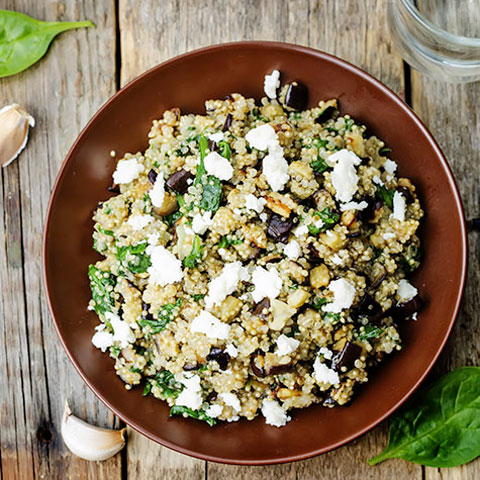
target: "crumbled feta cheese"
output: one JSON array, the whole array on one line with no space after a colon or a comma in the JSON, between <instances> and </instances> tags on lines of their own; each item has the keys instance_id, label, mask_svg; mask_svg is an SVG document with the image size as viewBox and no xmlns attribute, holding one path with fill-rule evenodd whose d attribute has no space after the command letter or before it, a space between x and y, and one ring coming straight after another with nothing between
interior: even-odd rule
<instances>
[{"instance_id":1,"label":"crumbled feta cheese","mask_svg":"<svg viewBox=\"0 0 480 480\"><path fill-rule=\"evenodd\" d=\"M249 278L248 271L245 267L244 268L239 260L235 262L229 263L224 266L219 276L212 280L209 284L209 290L207 295L205 298L205 303L208 308L218 305L229 295L235 291L241 281L247 281Z\"/></svg>"},{"instance_id":2,"label":"crumbled feta cheese","mask_svg":"<svg viewBox=\"0 0 480 480\"><path fill-rule=\"evenodd\" d=\"M257 266L253 272L251 281L255 287L254 291L252 293L253 298L256 303L260 302L263 298L267 297L274 300L279 294L282 287L282 281L276 269L274 267L269 271L262 267Z\"/></svg>"},{"instance_id":3,"label":"crumbled feta cheese","mask_svg":"<svg viewBox=\"0 0 480 480\"><path fill-rule=\"evenodd\" d=\"M113 335L109 332L105 330L105 324L101 324L95 327L96 332L93 336L91 341L93 345L97 348L101 349L102 352L105 352L107 348L113 345Z\"/></svg>"},{"instance_id":4,"label":"crumbled feta cheese","mask_svg":"<svg viewBox=\"0 0 480 480\"><path fill-rule=\"evenodd\" d=\"M216 152L211 152L205 157L204 162L205 168L208 174L217 177L218 179L226 181L232 178L234 169L228 159L222 156Z\"/></svg>"},{"instance_id":5,"label":"crumbled feta cheese","mask_svg":"<svg viewBox=\"0 0 480 480\"><path fill-rule=\"evenodd\" d=\"M149 283L156 284L163 286L181 281L184 275L182 268L182 262L163 246L154 246L151 251L151 265L147 271L150 276L149 279Z\"/></svg>"},{"instance_id":6,"label":"crumbled feta cheese","mask_svg":"<svg viewBox=\"0 0 480 480\"><path fill-rule=\"evenodd\" d=\"M374 175L372 178L373 183L378 184L376 185L384 186L384 182L382 181L378 175Z\"/></svg>"},{"instance_id":7,"label":"crumbled feta cheese","mask_svg":"<svg viewBox=\"0 0 480 480\"><path fill-rule=\"evenodd\" d=\"M347 203L340 205L340 209L341 211L354 210L363 210L367 208L368 204L366 201L362 201L359 203L352 201Z\"/></svg>"},{"instance_id":8,"label":"crumbled feta cheese","mask_svg":"<svg viewBox=\"0 0 480 480\"><path fill-rule=\"evenodd\" d=\"M321 383L327 385L334 385L338 384L340 380L337 372L332 369L328 368L325 364L321 362L320 357L319 359L318 355L314 363L314 369L313 376L316 382Z\"/></svg>"},{"instance_id":9,"label":"crumbled feta cheese","mask_svg":"<svg viewBox=\"0 0 480 480\"><path fill-rule=\"evenodd\" d=\"M214 405L210 405L205 411L206 415L207 415L212 418L216 418L220 416L223 412L223 406L216 404L212 404Z\"/></svg>"},{"instance_id":10,"label":"crumbled feta cheese","mask_svg":"<svg viewBox=\"0 0 480 480\"><path fill-rule=\"evenodd\" d=\"M263 222L267 222L268 218L268 215L265 213L261 213L259 216L260 220Z\"/></svg>"},{"instance_id":11,"label":"crumbled feta cheese","mask_svg":"<svg viewBox=\"0 0 480 480\"><path fill-rule=\"evenodd\" d=\"M261 411L264 416L266 420L266 424L274 426L279 427L285 426L287 422L291 420L291 417L288 416L283 408L279 403L274 400L268 399L264 399L262 403Z\"/></svg>"},{"instance_id":12,"label":"crumbled feta cheese","mask_svg":"<svg viewBox=\"0 0 480 480\"><path fill-rule=\"evenodd\" d=\"M399 281L399 287L398 285L397 295L399 302L405 302L410 300L415 297L418 293L418 291L416 287L415 287L406 280L404 279L403 279Z\"/></svg>"},{"instance_id":13,"label":"crumbled feta cheese","mask_svg":"<svg viewBox=\"0 0 480 480\"><path fill-rule=\"evenodd\" d=\"M202 394L201 381L200 377L195 374L187 374L183 372L175 375L175 379L184 385L184 388L175 401L175 405L182 406L196 410L200 408L203 402Z\"/></svg>"},{"instance_id":14,"label":"crumbled feta cheese","mask_svg":"<svg viewBox=\"0 0 480 480\"><path fill-rule=\"evenodd\" d=\"M332 257L331 259L334 264L338 265L342 265L343 263L343 261L339 255L335 253Z\"/></svg>"},{"instance_id":15,"label":"crumbled feta cheese","mask_svg":"<svg viewBox=\"0 0 480 480\"><path fill-rule=\"evenodd\" d=\"M139 174L144 170L144 166L138 162L136 158L126 160L122 160L118 162L116 169L113 174L113 180L115 184L126 184L138 178Z\"/></svg>"},{"instance_id":16,"label":"crumbled feta cheese","mask_svg":"<svg viewBox=\"0 0 480 480\"><path fill-rule=\"evenodd\" d=\"M395 191L393 198L393 209L392 218L396 219L400 221L404 221L405 219L406 207L406 201L404 196L399 192Z\"/></svg>"},{"instance_id":17,"label":"crumbled feta cheese","mask_svg":"<svg viewBox=\"0 0 480 480\"><path fill-rule=\"evenodd\" d=\"M281 356L288 355L292 353L297 349L301 342L292 337L288 337L282 333L276 340L277 350L275 355Z\"/></svg>"},{"instance_id":18,"label":"crumbled feta cheese","mask_svg":"<svg viewBox=\"0 0 480 480\"><path fill-rule=\"evenodd\" d=\"M319 229L323 227L324 225L324 224L323 220L319 219L317 219L314 223L313 225L317 228L319 228ZM328 236L328 233L327 234Z\"/></svg>"},{"instance_id":19,"label":"crumbled feta cheese","mask_svg":"<svg viewBox=\"0 0 480 480\"><path fill-rule=\"evenodd\" d=\"M153 206L156 207L161 207L164 201L165 195L165 181L163 172L160 172L157 177L153 186L149 193L150 198Z\"/></svg>"},{"instance_id":20,"label":"crumbled feta cheese","mask_svg":"<svg viewBox=\"0 0 480 480\"><path fill-rule=\"evenodd\" d=\"M394 174L397 169L397 164L393 161L387 158L384 163L383 166L386 172L392 175Z\"/></svg>"},{"instance_id":21,"label":"crumbled feta cheese","mask_svg":"<svg viewBox=\"0 0 480 480\"><path fill-rule=\"evenodd\" d=\"M150 234L147 238L148 245L155 246L157 245L159 240L160 236L158 232L153 232L155 233Z\"/></svg>"},{"instance_id":22,"label":"crumbled feta cheese","mask_svg":"<svg viewBox=\"0 0 480 480\"><path fill-rule=\"evenodd\" d=\"M270 75L265 75L264 82L264 91L267 96L271 99L275 99L277 95L276 92L280 85L280 72L274 69Z\"/></svg>"},{"instance_id":23,"label":"crumbled feta cheese","mask_svg":"<svg viewBox=\"0 0 480 480\"><path fill-rule=\"evenodd\" d=\"M252 210L258 213L259 215L264 209L264 205L266 204L266 200L263 198L258 198L254 195L252 194L248 194L245 199L245 206L248 210Z\"/></svg>"},{"instance_id":24,"label":"crumbled feta cheese","mask_svg":"<svg viewBox=\"0 0 480 480\"><path fill-rule=\"evenodd\" d=\"M339 313L343 310L351 306L355 297L356 290L354 286L348 281L341 278L330 282L329 286L329 290L334 294L334 301L324 306L323 309L326 312Z\"/></svg>"},{"instance_id":25,"label":"crumbled feta cheese","mask_svg":"<svg viewBox=\"0 0 480 480\"><path fill-rule=\"evenodd\" d=\"M296 240L292 239L284 248L283 251L284 253L289 259L294 260L298 259L301 254L301 249L299 244Z\"/></svg>"},{"instance_id":26,"label":"crumbled feta cheese","mask_svg":"<svg viewBox=\"0 0 480 480\"><path fill-rule=\"evenodd\" d=\"M383 234L383 238L386 240L388 240L396 238L396 233L391 232L387 232Z\"/></svg>"},{"instance_id":27,"label":"crumbled feta cheese","mask_svg":"<svg viewBox=\"0 0 480 480\"><path fill-rule=\"evenodd\" d=\"M230 331L230 325L221 321L214 316L210 313L204 310L196 317L195 317L190 326L191 333L203 333L208 337L214 339L227 339Z\"/></svg>"},{"instance_id":28,"label":"crumbled feta cheese","mask_svg":"<svg viewBox=\"0 0 480 480\"><path fill-rule=\"evenodd\" d=\"M245 138L251 146L259 150L264 151L273 147L278 147L279 143L277 135L273 127L269 124L265 124L252 129L246 134Z\"/></svg>"},{"instance_id":29,"label":"crumbled feta cheese","mask_svg":"<svg viewBox=\"0 0 480 480\"><path fill-rule=\"evenodd\" d=\"M321 347L318 352L318 354L323 356L326 360L331 360L333 357L333 352L327 348L325 347Z\"/></svg>"},{"instance_id":30,"label":"crumbled feta cheese","mask_svg":"<svg viewBox=\"0 0 480 480\"><path fill-rule=\"evenodd\" d=\"M146 214L141 214L137 215L134 215L130 216L127 223L134 229L132 230L140 230L153 221L154 221L154 217L150 215Z\"/></svg>"},{"instance_id":31,"label":"crumbled feta cheese","mask_svg":"<svg viewBox=\"0 0 480 480\"><path fill-rule=\"evenodd\" d=\"M202 214L198 213L193 217L192 224L192 231L198 234L203 235L206 231L212 224L211 211L208 211Z\"/></svg>"},{"instance_id":32,"label":"crumbled feta cheese","mask_svg":"<svg viewBox=\"0 0 480 480\"><path fill-rule=\"evenodd\" d=\"M235 358L237 357L239 352L237 348L232 344L227 344L225 348L225 352L228 353L231 358Z\"/></svg>"},{"instance_id":33,"label":"crumbled feta cheese","mask_svg":"<svg viewBox=\"0 0 480 480\"><path fill-rule=\"evenodd\" d=\"M386 180L387 182L391 182L393 179L394 178L393 175L386 175Z\"/></svg>"},{"instance_id":34,"label":"crumbled feta cheese","mask_svg":"<svg viewBox=\"0 0 480 480\"><path fill-rule=\"evenodd\" d=\"M274 192L282 190L289 179L288 168L288 164L283 155L283 149L273 149L263 160L263 166L262 171L265 176L268 183Z\"/></svg>"},{"instance_id":35,"label":"crumbled feta cheese","mask_svg":"<svg viewBox=\"0 0 480 480\"><path fill-rule=\"evenodd\" d=\"M118 316L110 312L106 312L105 317L112 327L113 331L113 342L119 342L121 348L126 348L129 344L134 342L136 338L130 327L128 323L123 320Z\"/></svg>"},{"instance_id":36,"label":"crumbled feta cheese","mask_svg":"<svg viewBox=\"0 0 480 480\"><path fill-rule=\"evenodd\" d=\"M240 411L241 409L241 405L237 395L236 395L232 393L221 393L220 392L219 397L226 405L231 407L232 408L233 408L236 413Z\"/></svg>"},{"instance_id":37,"label":"crumbled feta cheese","mask_svg":"<svg viewBox=\"0 0 480 480\"><path fill-rule=\"evenodd\" d=\"M223 140L224 138L224 133L220 131L220 132L213 133L208 136L208 139L217 143Z\"/></svg>"},{"instance_id":38,"label":"crumbled feta cheese","mask_svg":"<svg viewBox=\"0 0 480 480\"><path fill-rule=\"evenodd\" d=\"M232 423L230 422L235 422L240 420L240 416L236 415L235 416L228 418L227 417L227 422Z\"/></svg>"},{"instance_id":39,"label":"crumbled feta cheese","mask_svg":"<svg viewBox=\"0 0 480 480\"><path fill-rule=\"evenodd\" d=\"M302 237L308 234L309 232L308 227L305 225L301 225L299 226L293 230L294 235L297 237Z\"/></svg>"},{"instance_id":40,"label":"crumbled feta cheese","mask_svg":"<svg viewBox=\"0 0 480 480\"><path fill-rule=\"evenodd\" d=\"M343 149L329 156L329 162L334 163L335 165L331 174L331 180L336 192L336 197L338 201L345 203L351 201L357 190L358 178L356 168L361 162L360 158L353 152L345 149Z\"/></svg>"}]
</instances>

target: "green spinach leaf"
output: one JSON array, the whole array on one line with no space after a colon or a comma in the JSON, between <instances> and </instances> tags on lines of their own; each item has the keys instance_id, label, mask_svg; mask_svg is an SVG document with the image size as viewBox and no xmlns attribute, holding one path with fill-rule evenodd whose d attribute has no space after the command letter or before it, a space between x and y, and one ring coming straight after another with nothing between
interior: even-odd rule
<instances>
[{"instance_id":1,"label":"green spinach leaf","mask_svg":"<svg viewBox=\"0 0 480 480\"><path fill-rule=\"evenodd\" d=\"M90 286L92 293L92 298L94 302L94 309L97 314L103 314L107 312L111 312L114 306L114 289L116 285L116 277L110 273L99 269L93 265L89 265L88 273L90 281Z\"/></svg>"},{"instance_id":2,"label":"green spinach leaf","mask_svg":"<svg viewBox=\"0 0 480 480\"><path fill-rule=\"evenodd\" d=\"M381 185L377 185L377 191L380 197L389 208L393 208L393 199L395 191L394 190L390 190Z\"/></svg>"},{"instance_id":3,"label":"green spinach leaf","mask_svg":"<svg viewBox=\"0 0 480 480\"><path fill-rule=\"evenodd\" d=\"M357 339L361 341L363 341L378 338L384 331L384 329L375 325L371 324L368 324L364 326L362 331L357 335Z\"/></svg>"},{"instance_id":4,"label":"green spinach leaf","mask_svg":"<svg viewBox=\"0 0 480 480\"><path fill-rule=\"evenodd\" d=\"M232 245L238 245L243 243L242 239L235 238L231 236L226 235L221 237L221 239L218 244L218 248L226 248Z\"/></svg>"},{"instance_id":5,"label":"green spinach leaf","mask_svg":"<svg viewBox=\"0 0 480 480\"><path fill-rule=\"evenodd\" d=\"M196 268L201 259L203 246L200 237L196 234L193 241L192 249L189 255L183 259L183 263L185 267L192 268Z\"/></svg>"},{"instance_id":6,"label":"green spinach leaf","mask_svg":"<svg viewBox=\"0 0 480 480\"><path fill-rule=\"evenodd\" d=\"M231 154L232 156L231 150L229 145L225 140L221 140L218 144L220 155L229 160L231 159Z\"/></svg>"},{"instance_id":7,"label":"green spinach leaf","mask_svg":"<svg viewBox=\"0 0 480 480\"><path fill-rule=\"evenodd\" d=\"M121 247L117 247L117 258L121 266L125 267L132 273L136 274L146 272L151 265L150 257L145 253L144 253L148 245L147 241L139 244Z\"/></svg>"},{"instance_id":8,"label":"green spinach leaf","mask_svg":"<svg viewBox=\"0 0 480 480\"><path fill-rule=\"evenodd\" d=\"M309 231L312 235L316 235L327 230L331 228L337 223L339 219L339 215L336 213L331 211L329 207L325 207L321 212L315 212L314 215L320 218L323 223L323 225L319 227L314 224L309 224L308 227Z\"/></svg>"},{"instance_id":9,"label":"green spinach leaf","mask_svg":"<svg viewBox=\"0 0 480 480\"><path fill-rule=\"evenodd\" d=\"M480 367L462 367L445 375L428 387L421 390L391 419L388 446L381 454L369 460L368 464L373 465L390 458L402 458L409 461L433 467L452 467L468 463L480 455Z\"/></svg>"},{"instance_id":10,"label":"green spinach leaf","mask_svg":"<svg viewBox=\"0 0 480 480\"><path fill-rule=\"evenodd\" d=\"M21 13L7 10L0 10L0 77L5 77L16 74L28 68L42 58L45 54L54 37L60 33L71 29L95 26L92 22L88 21L74 22L47 22L38 20Z\"/></svg>"},{"instance_id":11,"label":"green spinach leaf","mask_svg":"<svg viewBox=\"0 0 480 480\"><path fill-rule=\"evenodd\" d=\"M174 376L171 372L167 370L163 370L155 375L153 380L156 386L160 389L163 396L172 398L176 398L182 391L184 387L181 383L176 380Z\"/></svg>"},{"instance_id":12,"label":"green spinach leaf","mask_svg":"<svg viewBox=\"0 0 480 480\"><path fill-rule=\"evenodd\" d=\"M206 414L204 410L200 409L198 410L194 410L187 407L183 406L174 405L169 412L171 417L175 415L181 415L185 414L190 417L198 420L205 421L209 426L213 426L216 424L216 420Z\"/></svg>"},{"instance_id":13,"label":"green spinach leaf","mask_svg":"<svg viewBox=\"0 0 480 480\"><path fill-rule=\"evenodd\" d=\"M158 319L150 318L146 318L139 320L140 327L145 327L147 326L151 328L151 333L154 334L158 333L164 330L168 324L174 319L176 311L182 304L182 299L178 299L175 303L166 304L162 306L158 312Z\"/></svg>"},{"instance_id":14,"label":"green spinach leaf","mask_svg":"<svg viewBox=\"0 0 480 480\"><path fill-rule=\"evenodd\" d=\"M221 181L217 177L211 176L207 176L207 182L203 186L203 193L199 205L202 210L207 211L216 212L220 206L220 202L222 194L222 188Z\"/></svg>"}]
</instances>

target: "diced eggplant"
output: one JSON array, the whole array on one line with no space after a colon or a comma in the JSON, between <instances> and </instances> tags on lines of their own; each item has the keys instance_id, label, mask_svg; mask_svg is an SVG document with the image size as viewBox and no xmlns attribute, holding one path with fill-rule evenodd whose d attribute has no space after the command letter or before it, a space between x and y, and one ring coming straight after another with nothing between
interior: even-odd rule
<instances>
[{"instance_id":1,"label":"diced eggplant","mask_svg":"<svg viewBox=\"0 0 480 480\"><path fill-rule=\"evenodd\" d=\"M156 183L155 182L157 178L158 174L155 170L151 169L148 173L148 179L149 181L152 185Z\"/></svg>"},{"instance_id":2,"label":"diced eggplant","mask_svg":"<svg viewBox=\"0 0 480 480\"><path fill-rule=\"evenodd\" d=\"M369 323L376 323L380 321L383 317L388 314L384 313L379 303L369 296L365 296L355 310L356 316L361 317L365 317L369 319Z\"/></svg>"},{"instance_id":3,"label":"diced eggplant","mask_svg":"<svg viewBox=\"0 0 480 480\"><path fill-rule=\"evenodd\" d=\"M167 186L175 191L180 194L185 194L189 186L188 180L193 178L193 174L183 169L180 169L172 174L167 180L166 183Z\"/></svg>"},{"instance_id":4,"label":"diced eggplant","mask_svg":"<svg viewBox=\"0 0 480 480\"><path fill-rule=\"evenodd\" d=\"M399 185L398 187L397 185L396 191L402 194L405 198L407 204L415 202L412 194L409 188L405 186L401 185Z\"/></svg>"},{"instance_id":5,"label":"diced eggplant","mask_svg":"<svg viewBox=\"0 0 480 480\"><path fill-rule=\"evenodd\" d=\"M208 141L208 145L209 149L211 152L218 151L218 146L216 142L210 139Z\"/></svg>"},{"instance_id":6,"label":"diced eggplant","mask_svg":"<svg viewBox=\"0 0 480 480\"><path fill-rule=\"evenodd\" d=\"M394 318L398 320L407 318L413 314L421 309L423 305L423 302L419 295L416 296L409 300L405 302L399 304L392 308L391 314Z\"/></svg>"},{"instance_id":7,"label":"diced eggplant","mask_svg":"<svg viewBox=\"0 0 480 480\"><path fill-rule=\"evenodd\" d=\"M188 363L188 362L184 364L183 369L185 371L193 371L198 369L199 367L200 366L196 363Z\"/></svg>"},{"instance_id":8,"label":"diced eggplant","mask_svg":"<svg viewBox=\"0 0 480 480\"><path fill-rule=\"evenodd\" d=\"M368 197L363 199L367 204L367 207L360 212L360 217L362 221L371 223L377 221L380 215L381 210L383 207L383 202L378 199L372 197Z\"/></svg>"},{"instance_id":9,"label":"diced eggplant","mask_svg":"<svg viewBox=\"0 0 480 480\"><path fill-rule=\"evenodd\" d=\"M335 113L337 109L334 106L330 105L323 110L315 120L315 123L323 123L332 118Z\"/></svg>"},{"instance_id":10,"label":"diced eggplant","mask_svg":"<svg viewBox=\"0 0 480 480\"><path fill-rule=\"evenodd\" d=\"M333 357L332 362L332 370L340 371L344 366L348 371L354 367L354 363L360 356L362 352L362 347L354 343L347 341L342 351L338 353Z\"/></svg>"},{"instance_id":11,"label":"diced eggplant","mask_svg":"<svg viewBox=\"0 0 480 480\"><path fill-rule=\"evenodd\" d=\"M265 298L255 305L252 311L253 315L255 315L265 320L269 317L270 313L270 300L267 298Z\"/></svg>"},{"instance_id":12,"label":"diced eggplant","mask_svg":"<svg viewBox=\"0 0 480 480\"><path fill-rule=\"evenodd\" d=\"M308 90L306 86L298 82L294 82L289 85L285 98L285 106L286 106L295 110L302 110L306 108L308 101Z\"/></svg>"},{"instance_id":13,"label":"diced eggplant","mask_svg":"<svg viewBox=\"0 0 480 480\"><path fill-rule=\"evenodd\" d=\"M233 117L231 113L228 113L223 126L222 129L223 132L225 132L229 130L231 126L233 119Z\"/></svg>"},{"instance_id":14,"label":"diced eggplant","mask_svg":"<svg viewBox=\"0 0 480 480\"><path fill-rule=\"evenodd\" d=\"M386 278L387 272L384 266L380 262L376 262L373 266L370 278L371 282L371 287L375 289L379 287L379 286L383 281Z\"/></svg>"},{"instance_id":15,"label":"diced eggplant","mask_svg":"<svg viewBox=\"0 0 480 480\"><path fill-rule=\"evenodd\" d=\"M292 215L287 219L277 214L272 214L269 220L267 231L267 235L271 238L277 241L284 243L288 242L288 236L294 225L294 219Z\"/></svg>"},{"instance_id":16,"label":"diced eggplant","mask_svg":"<svg viewBox=\"0 0 480 480\"><path fill-rule=\"evenodd\" d=\"M266 376L265 370L264 367L264 360L265 360L263 355L257 353L252 356L250 360L250 365L254 374L258 377L262 378Z\"/></svg>"},{"instance_id":17,"label":"diced eggplant","mask_svg":"<svg viewBox=\"0 0 480 480\"><path fill-rule=\"evenodd\" d=\"M288 363L274 363L273 360L279 361L279 357L273 354L268 353L266 354L258 350L256 353L252 355L250 362L251 367L255 375L262 378L266 376L284 374L292 369L292 364L290 360Z\"/></svg>"},{"instance_id":18,"label":"diced eggplant","mask_svg":"<svg viewBox=\"0 0 480 480\"><path fill-rule=\"evenodd\" d=\"M118 184L112 183L113 184L106 189L110 192L119 194L120 193L120 189Z\"/></svg>"},{"instance_id":19,"label":"diced eggplant","mask_svg":"<svg viewBox=\"0 0 480 480\"><path fill-rule=\"evenodd\" d=\"M230 355L225 351L221 349L216 347L212 347L209 354L206 356L206 360L209 361L216 361L218 364L221 370L226 370L228 366L228 363L230 359Z\"/></svg>"}]
</instances>

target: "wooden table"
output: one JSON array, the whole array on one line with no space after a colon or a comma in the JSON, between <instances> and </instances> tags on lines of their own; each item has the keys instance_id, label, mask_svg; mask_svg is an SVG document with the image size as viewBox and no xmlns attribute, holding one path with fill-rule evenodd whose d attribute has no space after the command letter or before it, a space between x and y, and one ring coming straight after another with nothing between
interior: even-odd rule
<instances>
[{"instance_id":1,"label":"wooden table","mask_svg":"<svg viewBox=\"0 0 480 480\"><path fill-rule=\"evenodd\" d=\"M399 460L388 461L376 467L369 467L365 460L381 450L387 441L387 424L382 425L346 447L308 461L272 467L234 467L196 460L163 448L130 429L128 445L120 455L102 463L90 463L74 457L66 448L59 435L60 421L64 403L67 398L76 414L96 424L118 428L120 422L92 394L74 370L60 344L47 309L41 278L41 239L46 207L52 185L64 156L81 129L98 108L124 84L150 67L179 54L206 45L243 39L267 39L308 45L334 54L361 67L381 80L409 103L429 127L445 152L458 182L468 217L478 214L480 197L477 184L480 172L480 118L477 113L480 102L480 84L452 85L437 82L410 70L395 51L387 31L385 18L386 0L141 0L63 0L3 0L0 7L20 11L44 20L92 20L97 27L65 33L57 39L44 59L26 72L0 81L1 105L17 102L25 106L37 121L26 150L16 162L0 172L2 188L0 199L0 317L0 416L0 479L60 478L151 479L332 479L480 479L480 460L463 467L442 470L426 468ZM480 348L480 317L477 313L480 288L479 241L475 234L470 234L469 274L463 307L451 339L436 368L436 373L462 365L477 365Z\"/></svg>"}]
</instances>

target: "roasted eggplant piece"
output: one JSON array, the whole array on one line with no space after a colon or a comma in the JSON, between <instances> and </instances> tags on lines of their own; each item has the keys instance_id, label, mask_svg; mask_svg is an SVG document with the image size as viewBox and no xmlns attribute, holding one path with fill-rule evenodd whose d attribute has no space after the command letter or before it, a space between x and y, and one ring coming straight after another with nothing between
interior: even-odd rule
<instances>
[{"instance_id":1,"label":"roasted eggplant piece","mask_svg":"<svg viewBox=\"0 0 480 480\"><path fill-rule=\"evenodd\" d=\"M193 174L183 169L180 169L172 174L166 181L166 185L170 188L176 192L180 194L185 194L189 186L188 181L189 179L193 179Z\"/></svg>"},{"instance_id":2,"label":"roasted eggplant piece","mask_svg":"<svg viewBox=\"0 0 480 480\"><path fill-rule=\"evenodd\" d=\"M416 296L409 300L405 302L398 304L391 309L391 315L397 320L405 319L409 317L413 314L421 309L424 303L420 296L416 294Z\"/></svg>"},{"instance_id":3,"label":"roasted eggplant piece","mask_svg":"<svg viewBox=\"0 0 480 480\"><path fill-rule=\"evenodd\" d=\"M216 361L218 364L221 370L226 370L228 366L228 363L230 359L230 355L225 351L221 349L216 347L212 347L209 354L206 356L206 360L209 361Z\"/></svg>"},{"instance_id":4,"label":"roasted eggplant piece","mask_svg":"<svg viewBox=\"0 0 480 480\"><path fill-rule=\"evenodd\" d=\"M288 242L288 237L294 225L294 219L292 215L287 219L277 214L272 214L269 220L267 231L267 236L277 241L284 243Z\"/></svg>"},{"instance_id":5,"label":"roasted eggplant piece","mask_svg":"<svg viewBox=\"0 0 480 480\"><path fill-rule=\"evenodd\" d=\"M332 362L332 370L340 371L344 366L348 371L354 367L354 363L360 356L362 352L362 347L354 343L347 341L342 351L338 353L333 357Z\"/></svg>"},{"instance_id":6,"label":"roasted eggplant piece","mask_svg":"<svg viewBox=\"0 0 480 480\"><path fill-rule=\"evenodd\" d=\"M305 109L307 105L308 101L308 90L306 86L298 82L294 82L289 85L285 98L285 106L299 111Z\"/></svg>"}]
</instances>

